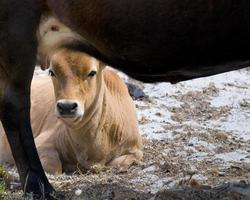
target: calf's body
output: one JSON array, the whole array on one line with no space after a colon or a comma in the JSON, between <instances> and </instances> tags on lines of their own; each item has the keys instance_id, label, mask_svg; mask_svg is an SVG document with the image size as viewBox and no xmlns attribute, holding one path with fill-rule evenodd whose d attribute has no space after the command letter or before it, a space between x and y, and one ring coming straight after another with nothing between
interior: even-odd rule
<instances>
[{"instance_id":1,"label":"calf's body","mask_svg":"<svg viewBox=\"0 0 250 200\"><path fill-rule=\"evenodd\" d=\"M116 73L110 70L105 70L100 74L101 78L100 89L98 89L98 95L90 107L85 109L84 114L77 122L70 119L59 119L54 115L56 103L55 96L53 89L53 84L50 77L34 77L32 84L31 97L31 123L36 145L44 170L53 174L59 174L64 171L69 172L76 171L77 168L84 169L88 169L92 166L98 164L115 166L120 167L126 167L142 157L142 142L139 134L135 108L131 98L128 93L126 86ZM1 128L0 133L1 140L0 143L0 161L5 162L14 163L6 136Z\"/></svg>"}]
</instances>

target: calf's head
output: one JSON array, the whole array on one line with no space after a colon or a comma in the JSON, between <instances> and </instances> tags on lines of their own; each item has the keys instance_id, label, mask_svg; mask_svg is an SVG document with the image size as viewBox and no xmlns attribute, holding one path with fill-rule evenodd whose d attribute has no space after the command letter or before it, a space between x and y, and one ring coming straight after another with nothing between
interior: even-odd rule
<instances>
[{"instance_id":1,"label":"calf's head","mask_svg":"<svg viewBox=\"0 0 250 200\"><path fill-rule=\"evenodd\" d=\"M51 75L54 87L55 96L56 100L55 111L56 116L65 120L71 120L76 121L82 118L83 116L98 98L99 93L102 86L103 77L102 72L104 66L101 62L85 53L80 52L66 49L62 49L56 53L51 57L49 70L49 74Z\"/></svg>"}]
</instances>

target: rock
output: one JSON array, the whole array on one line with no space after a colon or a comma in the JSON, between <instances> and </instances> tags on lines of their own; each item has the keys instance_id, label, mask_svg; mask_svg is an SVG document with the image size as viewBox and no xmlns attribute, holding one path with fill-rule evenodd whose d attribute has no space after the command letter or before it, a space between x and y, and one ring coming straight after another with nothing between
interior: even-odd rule
<instances>
[{"instance_id":1,"label":"rock","mask_svg":"<svg viewBox=\"0 0 250 200\"><path fill-rule=\"evenodd\" d=\"M82 194L82 190L81 189L77 189L75 192L76 197L77 196L80 196Z\"/></svg>"},{"instance_id":2,"label":"rock","mask_svg":"<svg viewBox=\"0 0 250 200\"><path fill-rule=\"evenodd\" d=\"M148 95L145 94L140 86L135 84L126 82L126 86L127 85L130 96L135 100L141 100L148 99Z\"/></svg>"}]
</instances>

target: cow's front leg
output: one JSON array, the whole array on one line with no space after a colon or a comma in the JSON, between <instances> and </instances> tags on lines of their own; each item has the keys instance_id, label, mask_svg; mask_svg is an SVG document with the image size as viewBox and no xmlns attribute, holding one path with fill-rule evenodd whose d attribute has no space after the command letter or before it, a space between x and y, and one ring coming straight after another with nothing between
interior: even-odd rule
<instances>
[{"instance_id":1,"label":"cow's front leg","mask_svg":"<svg viewBox=\"0 0 250 200\"><path fill-rule=\"evenodd\" d=\"M5 90L3 100L1 105L2 109L1 118L12 152L15 162L17 166L24 192L27 193L32 193L39 198L44 195L49 195L53 190L47 179L40 162L35 146L30 125L29 106L29 89L18 86L14 86L11 82Z\"/></svg>"},{"instance_id":2,"label":"cow's front leg","mask_svg":"<svg viewBox=\"0 0 250 200\"><path fill-rule=\"evenodd\" d=\"M10 0L8 1L0 1L0 68L1 68L0 72L4 72L4 76L0 76L6 80L4 81L0 80L3 90L0 105L0 118L4 128L19 172L21 183L26 194L27 193L33 193L35 198L40 198L46 195L48 200L50 198L50 194L53 190L52 186L49 183L44 172L36 150L30 124L30 85L35 64L36 50L37 47L35 34L37 25L39 22L40 15L39 10L39 1L18 1Z\"/></svg>"}]
</instances>

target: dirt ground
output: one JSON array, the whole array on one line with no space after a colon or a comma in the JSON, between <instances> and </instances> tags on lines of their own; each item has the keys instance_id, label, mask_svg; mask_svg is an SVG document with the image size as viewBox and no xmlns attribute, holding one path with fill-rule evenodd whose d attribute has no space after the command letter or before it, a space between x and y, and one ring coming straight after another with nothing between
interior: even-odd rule
<instances>
[{"instance_id":1,"label":"dirt ground","mask_svg":"<svg viewBox=\"0 0 250 200\"><path fill-rule=\"evenodd\" d=\"M131 91L136 96L135 103L138 110L138 116L140 128L144 143L144 156L142 160L127 169L111 169L97 166L86 173L77 170L74 174L55 176L48 175L50 181L57 190L65 194L69 199L161 199L250 199L250 189L249 185L250 177L250 68L211 77L184 82L172 85L168 83L145 84L132 80L121 74L124 79L132 85ZM11 200L21 196L19 184L15 179L17 175L15 168L8 166L11 176L9 194ZM244 190L232 190L226 183L236 181ZM217 195L223 191L230 191L222 197ZM42 74L37 70L35 74ZM239 193L244 195L240 198Z\"/></svg>"}]
</instances>

